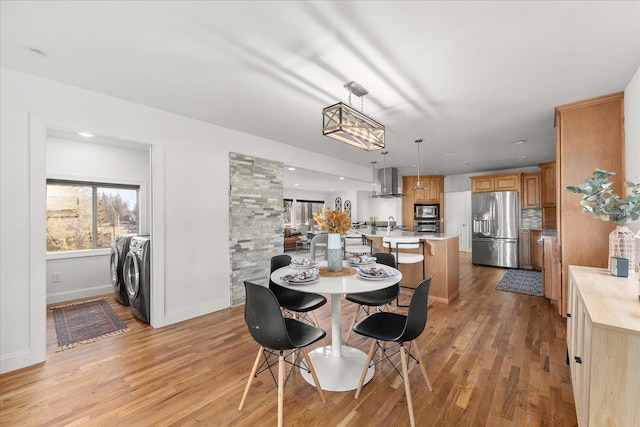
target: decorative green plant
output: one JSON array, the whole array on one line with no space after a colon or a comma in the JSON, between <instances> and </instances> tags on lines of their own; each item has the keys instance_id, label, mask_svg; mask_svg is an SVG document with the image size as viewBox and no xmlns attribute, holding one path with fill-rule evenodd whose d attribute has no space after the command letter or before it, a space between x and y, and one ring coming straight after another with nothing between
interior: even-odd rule
<instances>
[{"instance_id":1,"label":"decorative green plant","mask_svg":"<svg viewBox=\"0 0 640 427\"><path fill-rule=\"evenodd\" d=\"M588 178L581 184L576 186L568 185L564 187L565 191L583 194L581 204L583 208L582 212L588 212L592 214L594 218L598 218L604 221L609 221L614 222L621 226L625 225L630 221L634 221L640 219L640 184L634 183L628 181L624 182L624 187L632 189L631 194L622 199L614 193L611 187L613 183L608 179L616 174L600 169L596 169L592 176Z\"/></svg>"}]
</instances>

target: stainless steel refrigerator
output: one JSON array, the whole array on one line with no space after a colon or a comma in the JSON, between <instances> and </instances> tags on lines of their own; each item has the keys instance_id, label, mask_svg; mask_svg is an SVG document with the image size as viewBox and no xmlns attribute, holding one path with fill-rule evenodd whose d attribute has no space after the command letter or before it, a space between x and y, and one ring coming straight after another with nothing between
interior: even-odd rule
<instances>
[{"instance_id":1,"label":"stainless steel refrigerator","mask_svg":"<svg viewBox=\"0 0 640 427\"><path fill-rule=\"evenodd\" d=\"M486 265L513 268L519 268L518 244L519 234L519 204L517 191L503 191L499 192L472 193L472 263Z\"/></svg>"}]
</instances>

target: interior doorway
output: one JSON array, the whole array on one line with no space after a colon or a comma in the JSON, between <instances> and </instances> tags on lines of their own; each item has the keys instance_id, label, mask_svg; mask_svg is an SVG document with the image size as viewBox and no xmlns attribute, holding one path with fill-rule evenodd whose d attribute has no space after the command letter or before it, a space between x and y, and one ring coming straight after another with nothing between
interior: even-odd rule
<instances>
[{"instance_id":1,"label":"interior doorway","mask_svg":"<svg viewBox=\"0 0 640 427\"><path fill-rule=\"evenodd\" d=\"M451 192L445 193L445 233L450 234L455 234L459 236L459 251L464 252L471 252L471 229L470 225L471 211L471 191L461 191L459 192Z\"/></svg>"}]
</instances>

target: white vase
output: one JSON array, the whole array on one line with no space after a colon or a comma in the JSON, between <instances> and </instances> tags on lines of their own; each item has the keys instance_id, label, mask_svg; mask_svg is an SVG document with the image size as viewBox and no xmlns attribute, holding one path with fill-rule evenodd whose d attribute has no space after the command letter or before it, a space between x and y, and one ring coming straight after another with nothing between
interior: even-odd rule
<instances>
[{"instance_id":1,"label":"white vase","mask_svg":"<svg viewBox=\"0 0 640 427\"><path fill-rule=\"evenodd\" d=\"M337 272L342 271L342 255L341 238L341 234L337 233L329 233L327 243L327 252L328 270L332 272Z\"/></svg>"},{"instance_id":2,"label":"white vase","mask_svg":"<svg viewBox=\"0 0 640 427\"><path fill-rule=\"evenodd\" d=\"M626 226L619 225L609 234L609 261L613 257L624 258L628 260L628 269L630 275L635 271L635 240L634 233Z\"/></svg>"}]
</instances>

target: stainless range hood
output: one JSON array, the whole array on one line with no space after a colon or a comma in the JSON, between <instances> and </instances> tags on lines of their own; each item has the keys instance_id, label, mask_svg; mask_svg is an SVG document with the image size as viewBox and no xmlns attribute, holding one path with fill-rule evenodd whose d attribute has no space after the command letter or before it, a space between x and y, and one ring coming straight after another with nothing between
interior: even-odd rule
<instances>
[{"instance_id":1,"label":"stainless range hood","mask_svg":"<svg viewBox=\"0 0 640 427\"><path fill-rule=\"evenodd\" d=\"M397 168L389 167L387 168L383 168L378 171L378 179L381 185L381 192L372 195L371 198L402 198L405 196L401 193L397 193L399 186L400 181Z\"/></svg>"}]
</instances>

